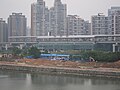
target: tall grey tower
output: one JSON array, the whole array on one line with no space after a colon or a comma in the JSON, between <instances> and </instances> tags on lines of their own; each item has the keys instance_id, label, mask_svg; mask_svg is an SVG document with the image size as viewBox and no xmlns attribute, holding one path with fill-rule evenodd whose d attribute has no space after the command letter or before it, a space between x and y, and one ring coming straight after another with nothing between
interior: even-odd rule
<instances>
[{"instance_id":1,"label":"tall grey tower","mask_svg":"<svg viewBox=\"0 0 120 90\"><path fill-rule=\"evenodd\" d=\"M48 27L49 23L48 24L49 21L48 16L49 18L48 14L49 16L49 11L47 7L45 7L45 2L42 0L37 0L37 3L33 3L31 6L31 35L34 36L45 36L48 30L49 25Z\"/></svg>"},{"instance_id":2,"label":"tall grey tower","mask_svg":"<svg viewBox=\"0 0 120 90\"><path fill-rule=\"evenodd\" d=\"M9 16L8 21L8 28L9 36L26 36L26 24L27 20L24 14L23 16L22 13L11 13L13 14Z\"/></svg>"},{"instance_id":3,"label":"tall grey tower","mask_svg":"<svg viewBox=\"0 0 120 90\"><path fill-rule=\"evenodd\" d=\"M66 34L66 16L67 12L66 8L66 4L62 4L61 0L55 0L54 5L55 6L50 9L50 17L49 15L50 19L50 23L49 27L50 25L50 30L49 30L51 34L51 35L56 36L61 36Z\"/></svg>"},{"instance_id":4,"label":"tall grey tower","mask_svg":"<svg viewBox=\"0 0 120 90\"><path fill-rule=\"evenodd\" d=\"M8 40L8 29L7 24L1 17L0 20L0 43L7 42Z\"/></svg>"}]
</instances>

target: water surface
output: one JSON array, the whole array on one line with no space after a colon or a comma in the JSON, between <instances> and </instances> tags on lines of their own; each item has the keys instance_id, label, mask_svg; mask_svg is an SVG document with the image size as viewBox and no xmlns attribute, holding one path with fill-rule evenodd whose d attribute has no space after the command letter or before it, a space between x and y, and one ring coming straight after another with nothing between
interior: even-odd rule
<instances>
[{"instance_id":1,"label":"water surface","mask_svg":"<svg viewBox=\"0 0 120 90\"><path fill-rule=\"evenodd\" d=\"M120 90L120 79L116 79L100 78L93 78L93 77L91 78L75 76L52 75L40 74L32 74L16 72L0 71L0 90Z\"/></svg>"}]
</instances>

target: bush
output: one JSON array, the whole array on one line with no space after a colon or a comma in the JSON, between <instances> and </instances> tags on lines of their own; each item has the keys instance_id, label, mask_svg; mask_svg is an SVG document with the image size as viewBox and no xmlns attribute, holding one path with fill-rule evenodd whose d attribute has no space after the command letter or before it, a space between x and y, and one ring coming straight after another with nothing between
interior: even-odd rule
<instances>
[{"instance_id":1,"label":"bush","mask_svg":"<svg viewBox=\"0 0 120 90\"><path fill-rule=\"evenodd\" d=\"M88 58L88 60L90 56L91 57L95 59L96 61L105 62L114 62L120 60L120 52L111 52L97 51L85 51L87 52L82 52L82 54L81 54L84 59Z\"/></svg>"},{"instance_id":2,"label":"bush","mask_svg":"<svg viewBox=\"0 0 120 90\"><path fill-rule=\"evenodd\" d=\"M38 48L36 47L31 47L28 51L28 55L30 56L34 56L32 57L36 59L39 58L41 53L40 52Z\"/></svg>"}]
</instances>

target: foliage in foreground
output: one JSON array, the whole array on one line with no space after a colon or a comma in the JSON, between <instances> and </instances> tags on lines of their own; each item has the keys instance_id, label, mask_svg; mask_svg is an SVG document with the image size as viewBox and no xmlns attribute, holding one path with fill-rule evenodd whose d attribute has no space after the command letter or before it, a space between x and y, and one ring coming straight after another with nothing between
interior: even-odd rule
<instances>
[{"instance_id":1,"label":"foliage in foreground","mask_svg":"<svg viewBox=\"0 0 120 90\"><path fill-rule=\"evenodd\" d=\"M17 47L14 47L12 50L12 54L16 56L20 54L21 54L22 50Z\"/></svg>"},{"instance_id":2,"label":"foliage in foreground","mask_svg":"<svg viewBox=\"0 0 120 90\"><path fill-rule=\"evenodd\" d=\"M69 51L59 52L57 53L68 54L70 55L70 60L81 60L79 59L83 60L87 60L87 62L90 58L91 57L95 60L101 62L114 62L120 60L120 52L114 52L100 51L84 51L76 50L73 50Z\"/></svg>"},{"instance_id":3,"label":"foliage in foreground","mask_svg":"<svg viewBox=\"0 0 120 90\"><path fill-rule=\"evenodd\" d=\"M120 52L111 52L97 51L85 51L87 52L82 52L81 55L84 59L86 59L90 57L94 58L96 61L105 62L114 62L120 60Z\"/></svg>"},{"instance_id":4,"label":"foliage in foreground","mask_svg":"<svg viewBox=\"0 0 120 90\"><path fill-rule=\"evenodd\" d=\"M34 59L35 57L35 59L40 57L40 53L41 54L39 49L36 47L30 47L32 48L28 49L28 55L33 56Z\"/></svg>"},{"instance_id":5,"label":"foliage in foreground","mask_svg":"<svg viewBox=\"0 0 120 90\"><path fill-rule=\"evenodd\" d=\"M39 49L36 47L33 46L29 48L22 49L15 47L12 49L12 54L15 56L17 56L20 57L18 56L22 57L31 56L36 59L37 58L39 58L41 53Z\"/></svg>"}]
</instances>

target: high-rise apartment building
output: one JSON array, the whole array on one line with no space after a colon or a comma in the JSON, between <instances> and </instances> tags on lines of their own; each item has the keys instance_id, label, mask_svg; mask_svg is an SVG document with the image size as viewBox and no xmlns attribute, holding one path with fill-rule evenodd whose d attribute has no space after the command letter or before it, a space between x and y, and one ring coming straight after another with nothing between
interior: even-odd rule
<instances>
[{"instance_id":1,"label":"high-rise apartment building","mask_svg":"<svg viewBox=\"0 0 120 90\"><path fill-rule=\"evenodd\" d=\"M54 21L55 19L55 25L54 23L55 29L55 36L60 36L65 35L66 29L66 19L67 11L66 4L62 4L61 0L55 0L54 5L54 10L53 8L54 12L54 19L55 17ZM50 19L51 19L51 18L50 17ZM50 29L50 31L51 31L51 30Z\"/></svg>"},{"instance_id":2,"label":"high-rise apartment building","mask_svg":"<svg viewBox=\"0 0 120 90\"><path fill-rule=\"evenodd\" d=\"M31 36L31 28L29 27L27 27L26 32L26 36Z\"/></svg>"},{"instance_id":3,"label":"high-rise apartment building","mask_svg":"<svg viewBox=\"0 0 120 90\"><path fill-rule=\"evenodd\" d=\"M37 0L37 3L33 3L31 6L31 35L34 36L43 36L47 35L49 28L49 11L47 7L45 7L45 2L42 0Z\"/></svg>"},{"instance_id":4,"label":"high-rise apartment building","mask_svg":"<svg viewBox=\"0 0 120 90\"><path fill-rule=\"evenodd\" d=\"M57 32L56 28L55 24L56 25L55 12L55 10L53 6L51 9L50 7L49 14L49 35L52 36L56 36Z\"/></svg>"},{"instance_id":5,"label":"high-rise apartment building","mask_svg":"<svg viewBox=\"0 0 120 90\"><path fill-rule=\"evenodd\" d=\"M116 34L120 34L120 7L110 7L112 8L108 10L109 26L109 31L112 33L109 33L115 35Z\"/></svg>"},{"instance_id":6,"label":"high-rise apartment building","mask_svg":"<svg viewBox=\"0 0 120 90\"><path fill-rule=\"evenodd\" d=\"M83 26L83 34L86 35L91 35L91 23L88 21L84 21Z\"/></svg>"},{"instance_id":7,"label":"high-rise apartment building","mask_svg":"<svg viewBox=\"0 0 120 90\"><path fill-rule=\"evenodd\" d=\"M94 35L105 34L109 34L108 27L108 17L102 14L100 14L92 16L91 21L91 34Z\"/></svg>"},{"instance_id":8,"label":"high-rise apartment building","mask_svg":"<svg viewBox=\"0 0 120 90\"><path fill-rule=\"evenodd\" d=\"M85 20L76 15L68 15L67 18L67 22L66 20L67 25L67 29L65 30L67 30L67 34L68 36L71 35L90 35L91 33L91 23L88 22L90 21L85 21Z\"/></svg>"},{"instance_id":9,"label":"high-rise apartment building","mask_svg":"<svg viewBox=\"0 0 120 90\"><path fill-rule=\"evenodd\" d=\"M45 28L44 35L47 36L49 35L49 10L46 6L45 11Z\"/></svg>"},{"instance_id":10,"label":"high-rise apartment building","mask_svg":"<svg viewBox=\"0 0 120 90\"><path fill-rule=\"evenodd\" d=\"M83 35L84 33L84 20L79 17L80 16L74 15L68 15L67 18L67 33L68 37L70 35Z\"/></svg>"},{"instance_id":11,"label":"high-rise apartment building","mask_svg":"<svg viewBox=\"0 0 120 90\"><path fill-rule=\"evenodd\" d=\"M58 35L60 36L65 35L66 25L66 5L64 4L62 4L61 0L55 0L54 5L54 7L50 8L50 10L45 6L45 2L42 0L37 0L37 3L33 3L31 6L31 35L34 36L48 36L46 35L58 36Z\"/></svg>"},{"instance_id":12,"label":"high-rise apartment building","mask_svg":"<svg viewBox=\"0 0 120 90\"><path fill-rule=\"evenodd\" d=\"M13 14L9 16L8 21L8 32L9 36L26 36L26 19L25 15L22 15L22 13L11 13Z\"/></svg>"},{"instance_id":13,"label":"high-rise apartment building","mask_svg":"<svg viewBox=\"0 0 120 90\"><path fill-rule=\"evenodd\" d=\"M1 17L0 20L0 43L7 42L8 40L8 29L7 24Z\"/></svg>"}]
</instances>

